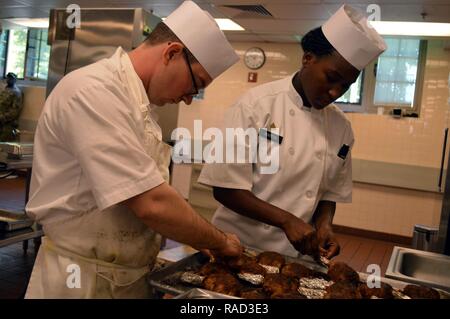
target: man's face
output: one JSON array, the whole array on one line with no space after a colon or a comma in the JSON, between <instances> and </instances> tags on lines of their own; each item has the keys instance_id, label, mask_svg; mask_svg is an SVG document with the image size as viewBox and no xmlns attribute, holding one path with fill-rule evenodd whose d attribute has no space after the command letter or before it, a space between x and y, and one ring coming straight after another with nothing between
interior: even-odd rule
<instances>
[{"instance_id":1,"label":"man's face","mask_svg":"<svg viewBox=\"0 0 450 319\"><path fill-rule=\"evenodd\" d=\"M345 93L352 83L356 81L360 72L344 59L336 50L332 55L317 57L310 53L305 53L303 60L302 76L301 77L303 89L307 98L313 107L317 109L321 109L333 102Z\"/></svg>"},{"instance_id":2,"label":"man's face","mask_svg":"<svg viewBox=\"0 0 450 319\"><path fill-rule=\"evenodd\" d=\"M166 59L166 63L162 63L157 69L150 85L148 94L151 102L159 106L172 103L177 103L184 101L187 105L191 104L193 96L196 92L196 89L202 89L208 86L212 81L212 79L203 67L198 63L189 64L182 47L169 52ZM192 75L190 70L192 70ZM193 82L194 78L195 84Z\"/></svg>"}]
</instances>

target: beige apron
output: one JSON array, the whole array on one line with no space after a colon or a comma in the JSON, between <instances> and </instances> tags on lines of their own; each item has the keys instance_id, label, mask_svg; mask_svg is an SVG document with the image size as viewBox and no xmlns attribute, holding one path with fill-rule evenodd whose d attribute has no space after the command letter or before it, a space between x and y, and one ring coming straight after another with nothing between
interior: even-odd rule
<instances>
[{"instance_id":1,"label":"beige apron","mask_svg":"<svg viewBox=\"0 0 450 319\"><path fill-rule=\"evenodd\" d=\"M44 226L44 237L35 262L25 298L148 298L151 294L145 276L152 268L160 247L161 236L149 228L124 205L118 204L102 211L96 210L83 212L68 220ZM115 62L120 63L121 71L120 76L122 81L126 81L127 87L139 106L144 119L145 131L144 143L146 152L154 159L163 177L168 181L168 168L171 151L170 146L161 141L160 129L150 115L148 106L142 98L142 91L136 82L138 78L132 71L132 65L124 51L119 49L113 58Z\"/></svg>"}]
</instances>

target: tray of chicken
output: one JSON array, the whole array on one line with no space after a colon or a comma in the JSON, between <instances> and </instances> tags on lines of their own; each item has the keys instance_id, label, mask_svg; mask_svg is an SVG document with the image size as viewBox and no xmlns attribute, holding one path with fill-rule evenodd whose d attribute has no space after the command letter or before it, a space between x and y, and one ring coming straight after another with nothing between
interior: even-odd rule
<instances>
[{"instance_id":1,"label":"tray of chicken","mask_svg":"<svg viewBox=\"0 0 450 319\"><path fill-rule=\"evenodd\" d=\"M304 260L281 255L275 252L259 252L247 249L245 253L239 257L216 260L211 260L206 256L200 253L194 254L149 275L149 284L158 291L180 297L194 295L188 291L197 291L210 292L233 298L258 299L432 299L449 298L448 294L438 289L416 285L412 285L399 281L385 278L381 278L381 282L375 286L367 284L367 274L357 272L343 262L321 259L321 263L317 264Z\"/></svg>"}]
</instances>

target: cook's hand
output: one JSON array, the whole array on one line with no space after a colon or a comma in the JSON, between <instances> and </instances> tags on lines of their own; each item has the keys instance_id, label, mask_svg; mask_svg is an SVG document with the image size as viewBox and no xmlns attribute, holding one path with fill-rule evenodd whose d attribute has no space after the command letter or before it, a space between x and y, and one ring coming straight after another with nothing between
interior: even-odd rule
<instances>
[{"instance_id":1,"label":"cook's hand","mask_svg":"<svg viewBox=\"0 0 450 319\"><path fill-rule=\"evenodd\" d=\"M330 259L338 255L340 251L340 246L337 239L330 226L325 226L317 230L317 235L319 242L320 255Z\"/></svg>"},{"instance_id":2,"label":"cook's hand","mask_svg":"<svg viewBox=\"0 0 450 319\"><path fill-rule=\"evenodd\" d=\"M298 250L301 254L313 256L317 260L319 257L319 243L315 229L310 225L299 218L292 215L282 227L288 239L297 251Z\"/></svg>"},{"instance_id":3,"label":"cook's hand","mask_svg":"<svg viewBox=\"0 0 450 319\"><path fill-rule=\"evenodd\" d=\"M234 234L228 233L224 233L225 237L225 240L220 248L212 250L213 249L209 250L210 256L214 257L227 256L239 256L241 255L243 251L243 247L241 246L239 238Z\"/></svg>"}]
</instances>

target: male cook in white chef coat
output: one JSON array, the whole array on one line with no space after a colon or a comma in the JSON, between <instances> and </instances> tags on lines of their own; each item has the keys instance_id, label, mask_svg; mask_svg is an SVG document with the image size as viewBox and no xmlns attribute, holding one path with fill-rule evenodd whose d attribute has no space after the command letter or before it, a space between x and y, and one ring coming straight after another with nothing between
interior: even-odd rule
<instances>
[{"instance_id":1,"label":"male cook in white chef coat","mask_svg":"<svg viewBox=\"0 0 450 319\"><path fill-rule=\"evenodd\" d=\"M206 164L201 173L199 182L213 186L215 199L222 204L214 214L213 223L223 230L237 234L243 244L263 250L275 251L290 256L297 256L298 252L319 258L319 254L331 258L339 253L339 245L332 231L332 222L337 202L350 202L352 189L351 165L351 151L354 141L351 125L343 113L331 103L340 97L357 78L362 69L386 49L385 43L376 31L369 27L363 14L344 4L321 28L310 31L301 41L303 49L302 68L292 76L251 89L227 110L224 128L252 128L269 130L277 128L282 138L271 135L271 147L279 145L279 170L273 174L261 174L262 165L260 160L253 164L248 162L241 164ZM260 135L259 140L266 138L267 134Z\"/></svg>"},{"instance_id":2,"label":"male cook in white chef coat","mask_svg":"<svg viewBox=\"0 0 450 319\"><path fill-rule=\"evenodd\" d=\"M128 54L119 47L113 56L70 73L59 82L47 100L36 131L30 201L25 210L42 225L46 236L39 251L26 294L26 298L142 298L151 296L145 278L154 262L160 246L160 234L200 249L208 249L217 254L232 256L241 254L241 247L237 237L219 230L197 215L179 194L167 184L170 148L161 141L161 130L152 117L151 107L183 101L189 105L194 94L235 63L238 57L211 16L191 1L186 1L156 28L144 43Z\"/></svg>"}]
</instances>

